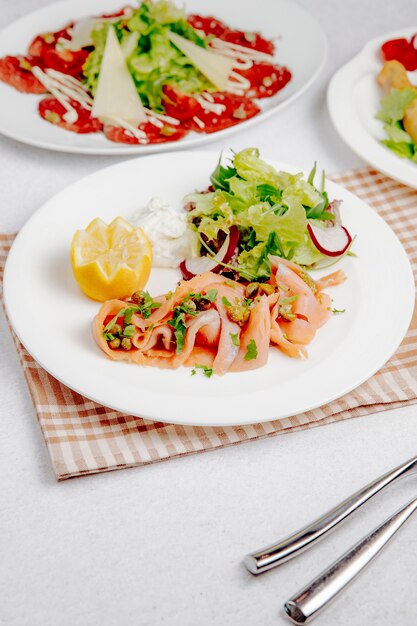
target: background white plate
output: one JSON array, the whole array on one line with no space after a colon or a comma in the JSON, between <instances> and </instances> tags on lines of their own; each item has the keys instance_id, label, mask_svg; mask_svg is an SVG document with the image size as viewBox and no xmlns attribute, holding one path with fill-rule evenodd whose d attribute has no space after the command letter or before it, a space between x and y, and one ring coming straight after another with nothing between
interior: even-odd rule
<instances>
[{"instance_id":1,"label":"background white plate","mask_svg":"<svg viewBox=\"0 0 417 626\"><path fill-rule=\"evenodd\" d=\"M383 95L376 82L376 78L383 65L383 61L380 51L381 45L386 41L400 37L410 38L417 30L416 26L378 36L368 43L358 55L336 72L329 84L327 95L327 99L330 115L334 125L343 140L362 158L379 170L407 185L417 188L417 165L406 159L402 159L379 142L386 137L382 122L374 118L380 107L380 100ZM417 71L408 73L412 82L417 85Z\"/></svg>"},{"instance_id":2,"label":"background white plate","mask_svg":"<svg viewBox=\"0 0 417 626\"><path fill-rule=\"evenodd\" d=\"M289 84L274 97L259 101L262 111L259 115L234 127L208 135L191 133L180 141L165 144L142 146L131 146L109 142L102 133L87 135L78 135L56 127L42 119L37 112L39 96L23 94L0 82L0 132L16 140L43 148L66 152L109 155L126 155L168 151L173 149L190 148L231 134L241 128L255 124L278 111L303 93L317 77L324 64L327 53L327 40L321 25L301 7L289 0L259 0L256 7L251 3L238 0L211 0L209 4L203 0L186 0L186 10L190 13L212 14L234 27L245 30L257 30L269 38L277 37L277 62L288 67L293 76ZM110 12L124 5L123 0L67 0L55 3L24 16L0 32L0 57L9 54L24 54L33 37L38 33L57 30L72 20L85 16Z\"/></svg>"},{"instance_id":3,"label":"background white plate","mask_svg":"<svg viewBox=\"0 0 417 626\"><path fill-rule=\"evenodd\" d=\"M26 348L43 367L67 386L100 403L126 413L169 422L187 424L224 425L251 423L289 416L321 405L341 396L358 385L378 370L397 348L409 324L414 303L414 283L408 259L399 241L383 220L363 202L336 184L328 182L329 197L343 200L342 212L344 222L357 237L354 248L359 258L345 258L339 265L349 277L346 283L328 291L334 299L334 308L347 310L344 314L335 316L320 330L309 348L309 359L304 361L291 359L271 348L267 366L254 371L215 377L191 376L189 368L167 371L108 360L96 345L91 334L92 321L100 305L81 294L72 275L69 259L70 242L76 229L85 227L93 217L100 216L107 221L120 214L127 218L156 194L175 202L195 188L203 189L218 159L218 152L184 152L135 159L104 169L72 185L51 199L33 215L20 232L9 255L4 276L4 292L6 307L13 327ZM148 287L153 296L174 287L179 275L176 270L155 269ZM273 162L275 167L298 172L296 168Z\"/></svg>"}]
</instances>

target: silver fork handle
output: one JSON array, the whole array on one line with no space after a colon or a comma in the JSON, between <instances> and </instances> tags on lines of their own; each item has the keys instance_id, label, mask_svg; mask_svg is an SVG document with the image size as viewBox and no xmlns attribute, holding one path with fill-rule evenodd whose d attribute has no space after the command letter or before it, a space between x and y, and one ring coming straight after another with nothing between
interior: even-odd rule
<instances>
[{"instance_id":1,"label":"silver fork handle","mask_svg":"<svg viewBox=\"0 0 417 626\"><path fill-rule=\"evenodd\" d=\"M300 530L277 543L245 556L244 563L249 571L254 574L262 573L279 565L293 558L313 545L317 541L336 528L336 526L359 508L376 494L399 479L417 470L417 456L390 471L366 486L342 502L325 514Z\"/></svg>"},{"instance_id":2,"label":"silver fork handle","mask_svg":"<svg viewBox=\"0 0 417 626\"><path fill-rule=\"evenodd\" d=\"M366 567L417 509L417 498L411 501L360 541L284 604L284 609L287 615L293 623L299 625L306 624L323 609Z\"/></svg>"}]
</instances>

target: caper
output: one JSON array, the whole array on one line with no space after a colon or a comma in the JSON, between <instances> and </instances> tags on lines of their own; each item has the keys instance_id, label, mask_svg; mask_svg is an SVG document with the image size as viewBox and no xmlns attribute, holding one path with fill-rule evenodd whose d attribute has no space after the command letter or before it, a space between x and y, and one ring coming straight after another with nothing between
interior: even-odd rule
<instances>
[{"instance_id":1,"label":"caper","mask_svg":"<svg viewBox=\"0 0 417 626\"><path fill-rule=\"evenodd\" d=\"M231 305L227 310L230 319L240 325L242 325L248 320L250 315L250 311L248 307L239 304Z\"/></svg>"},{"instance_id":2,"label":"caper","mask_svg":"<svg viewBox=\"0 0 417 626\"><path fill-rule=\"evenodd\" d=\"M124 337L121 341L121 345L122 349L126 350L130 350L132 347L132 343L130 338L126 337Z\"/></svg>"},{"instance_id":3,"label":"caper","mask_svg":"<svg viewBox=\"0 0 417 626\"><path fill-rule=\"evenodd\" d=\"M246 296L249 298L253 298L257 296L259 290L260 284L257 282L250 282L246 287Z\"/></svg>"},{"instance_id":4,"label":"caper","mask_svg":"<svg viewBox=\"0 0 417 626\"><path fill-rule=\"evenodd\" d=\"M205 299L201 299L195 303L197 311L204 311L209 309L211 305L210 301L209 301Z\"/></svg>"},{"instance_id":5,"label":"caper","mask_svg":"<svg viewBox=\"0 0 417 626\"><path fill-rule=\"evenodd\" d=\"M187 310L188 313L192 314L196 312L197 308L197 307L196 303L192 300L190 299L188 299L184 301L184 306Z\"/></svg>"},{"instance_id":6,"label":"caper","mask_svg":"<svg viewBox=\"0 0 417 626\"><path fill-rule=\"evenodd\" d=\"M269 283L264 283L259 286L259 294L269 295L273 294L275 290L273 286Z\"/></svg>"},{"instance_id":7,"label":"caper","mask_svg":"<svg viewBox=\"0 0 417 626\"><path fill-rule=\"evenodd\" d=\"M145 301L145 295L143 291L141 290L134 292L131 296L131 301L140 306L141 305L143 305Z\"/></svg>"},{"instance_id":8,"label":"caper","mask_svg":"<svg viewBox=\"0 0 417 626\"><path fill-rule=\"evenodd\" d=\"M111 329L111 331L110 331L112 335L120 335L122 332L122 327L118 324L116 323Z\"/></svg>"},{"instance_id":9,"label":"caper","mask_svg":"<svg viewBox=\"0 0 417 626\"><path fill-rule=\"evenodd\" d=\"M113 349L118 349L120 346L121 342L120 338L117 338L117 337L112 340L108 342L109 347Z\"/></svg>"}]
</instances>

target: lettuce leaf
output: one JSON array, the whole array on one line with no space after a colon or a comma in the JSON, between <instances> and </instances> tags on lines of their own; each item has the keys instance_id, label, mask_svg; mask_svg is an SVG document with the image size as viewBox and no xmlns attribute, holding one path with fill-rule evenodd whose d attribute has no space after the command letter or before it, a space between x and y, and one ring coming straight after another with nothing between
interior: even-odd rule
<instances>
[{"instance_id":1,"label":"lettuce leaf","mask_svg":"<svg viewBox=\"0 0 417 626\"><path fill-rule=\"evenodd\" d=\"M189 220L197 231L210 243L217 244L220 231L228 233L232 224L238 227L240 235L237 262L237 273L249 280L264 280L268 278L271 270L269 256L274 255L294 260L303 266L311 266L323 257L311 241L307 229L308 221L313 219L322 225L323 221L333 217L328 210L329 202L323 183L320 191L314 185L314 169L308 180L304 179L302 173L293 174L277 170L259 157L259 151L253 147L234 154L231 165L223 166L220 160L210 178L215 192L189 194L183 201L195 203L195 207L189 214Z\"/></svg>"},{"instance_id":2,"label":"lettuce leaf","mask_svg":"<svg viewBox=\"0 0 417 626\"><path fill-rule=\"evenodd\" d=\"M381 107L379 112L377 113L376 118L388 124L400 121L403 119L405 111L410 102L417 97L417 91L407 88L403 89L393 89L390 94L381 99Z\"/></svg>"},{"instance_id":3,"label":"lettuce leaf","mask_svg":"<svg viewBox=\"0 0 417 626\"><path fill-rule=\"evenodd\" d=\"M375 117L384 122L384 129L388 138L380 142L401 158L407 158L417 163L417 146L411 137L404 129L402 121L406 110L408 106L417 96L417 92L408 88L403 89L393 89L392 92L381 100L381 109Z\"/></svg>"},{"instance_id":4,"label":"lettuce leaf","mask_svg":"<svg viewBox=\"0 0 417 626\"><path fill-rule=\"evenodd\" d=\"M164 112L162 100L164 84L171 83L183 92L191 93L214 89L213 85L192 64L184 54L170 42L167 33L171 30L205 48L207 42L187 23L185 12L166 0L159 0L152 2L145 0L128 20L120 20L114 24L125 57L139 94L144 105L156 111ZM94 95L96 88L109 24L104 23L93 32L94 49L90 54L83 68L86 85Z\"/></svg>"}]
</instances>

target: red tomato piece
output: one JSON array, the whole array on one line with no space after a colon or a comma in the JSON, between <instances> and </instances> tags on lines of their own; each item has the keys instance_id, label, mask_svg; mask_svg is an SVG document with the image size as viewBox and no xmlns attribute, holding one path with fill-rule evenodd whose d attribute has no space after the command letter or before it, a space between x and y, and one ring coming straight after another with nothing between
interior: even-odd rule
<instances>
[{"instance_id":1,"label":"red tomato piece","mask_svg":"<svg viewBox=\"0 0 417 626\"><path fill-rule=\"evenodd\" d=\"M213 99L213 105L221 105L225 108L220 112L214 112L209 110L210 104L206 109L195 96L183 93L171 86L166 85L164 88L164 104L166 113L171 116L181 120L183 125L187 128L196 132L210 133L227 128L242 122L258 114L260 110L257 104L248 98L220 92L210 94Z\"/></svg>"},{"instance_id":2,"label":"red tomato piece","mask_svg":"<svg viewBox=\"0 0 417 626\"><path fill-rule=\"evenodd\" d=\"M46 89L32 73L30 60L24 57L7 56L0 59L0 80L20 91L24 93L39 94L46 93Z\"/></svg>"},{"instance_id":3,"label":"red tomato piece","mask_svg":"<svg viewBox=\"0 0 417 626\"><path fill-rule=\"evenodd\" d=\"M90 52L87 50L82 49L78 51L50 49L45 52L43 56L44 66L75 77L79 77L82 73L82 68Z\"/></svg>"},{"instance_id":4,"label":"red tomato piece","mask_svg":"<svg viewBox=\"0 0 417 626\"><path fill-rule=\"evenodd\" d=\"M219 38L224 32L228 30L228 27L223 23L212 16L201 16L196 14L192 14L187 16L187 21L194 29L202 31L206 35L213 35Z\"/></svg>"},{"instance_id":5,"label":"red tomato piece","mask_svg":"<svg viewBox=\"0 0 417 626\"><path fill-rule=\"evenodd\" d=\"M251 85L249 89L245 92L246 97L254 98L261 98L270 97L274 95L286 85L291 79L291 72L285 67L263 63L255 63L247 70L234 70L249 80Z\"/></svg>"},{"instance_id":6,"label":"red tomato piece","mask_svg":"<svg viewBox=\"0 0 417 626\"><path fill-rule=\"evenodd\" d=\"M62 105L55 97L49 96L39 102L39 112L42 118L64 129L80 134L93 133L102 130L103 125L97 118L93 118L90 111L85 109L76 101L70 99L70 103L78 113L78 119L72 123L68 123L63 117L67 110Z\"/></svg>"},{"instance_id":7,"label":"red tomato piece","mask_svg":"<svg viewBox=\"0 0 417 626\"><path fill-rule=\"evenodd\" d=\"M181 127L171 126L166 124L161 128L156 126L150 122L147 122L140 125L139 129L143 131L146 135L146 140L140 141L123 128L110 125L104 125L104 133L109 140L119 143L134 144L154 144L177 141L186 135L188 130L182 126Z\"/></svg>"},{"instance_id":8,"label":"red tomato piece","mask_svg":"<svg viewBox=\"0 0 417 626\"><path fill-rule=\"evenodd\" d=\"M275 46L273 42L263 37L258 32L246 32L227 29L219 38L225 41L239 45L271 55L273 55L275 50Z\"/></svg>"},{"instance_id":9,"label":"red tomato piece","mask_svg":"<svg viewBox=\"0 0 417 626\"><path fill-rule=\"evenodd\" d=\"M413 71L417 70L417 50L414 45L417 35L414 35L409 42L406 38L402 38L385 42L381 47L381 51L385 61L396 60L403 64L407 71Z\"/></svg>"}]
</instances>

